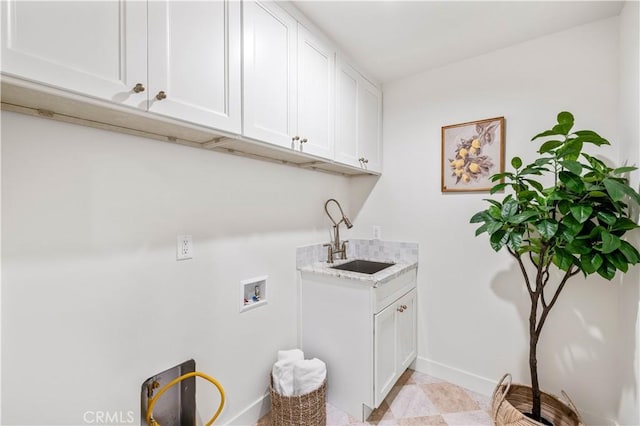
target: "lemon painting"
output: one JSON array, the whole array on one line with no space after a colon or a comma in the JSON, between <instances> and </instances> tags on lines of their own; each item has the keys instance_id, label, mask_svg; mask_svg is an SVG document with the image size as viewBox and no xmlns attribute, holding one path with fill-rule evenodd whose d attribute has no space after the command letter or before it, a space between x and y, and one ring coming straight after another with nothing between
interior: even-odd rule
<instances>
[{"instance_id":1,"label":"lemon painting","mask_svg":"<svg viewBox=\"0 0 640 426\"><path fill-rule=\"evenodd\" d=\"M489 119L442 127L442 191L487 191L495 184L489 180L490 176L503 170L503 151L504 117L498 117Z\"/></svg>"}]
</instances>

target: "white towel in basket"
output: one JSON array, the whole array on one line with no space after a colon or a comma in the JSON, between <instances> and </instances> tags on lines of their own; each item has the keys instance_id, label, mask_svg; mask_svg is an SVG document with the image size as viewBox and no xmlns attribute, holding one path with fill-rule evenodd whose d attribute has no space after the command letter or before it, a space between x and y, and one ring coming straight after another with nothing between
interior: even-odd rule
<instances>
[{"instance_id":1,"label":"white towel in basket","mask_svg":"<svg viewBox=\"0 0 640 426\"><path fill-rule=\"evenodd\" d=\"M278 351L278 360L274 365L272 369L273 385L276 392L284 396L294 396L294 363L304 360L304 355L302 351L298 349L293 349L291 350L284 350Z\"/></svg>"},{"instance_id":2,"label":"white towel in basket","mask_svg":"<svg viewBox=\"0 0 640 426\"><path fill-rule=\"evenodd\" d=\"M326 377L326 366L324 362L316 358L309 360L299 360L294 363L293 368L293 383L294 387L293 391L293 395L302 395L315 390L321 386Z\"/></svg>"}]
</instances>

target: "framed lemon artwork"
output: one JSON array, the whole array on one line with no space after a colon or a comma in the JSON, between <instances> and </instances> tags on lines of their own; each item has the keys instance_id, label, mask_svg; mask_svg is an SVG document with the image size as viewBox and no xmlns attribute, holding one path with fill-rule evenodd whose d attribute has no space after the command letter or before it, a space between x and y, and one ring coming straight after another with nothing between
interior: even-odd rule
<instances>
[{"instance_id":1,"label":"framed lemon artwork","mask_svg":"<svg viewBox=\"0 0 640 426\"><path fill-rule=\"evenodd\" d=\"M497 182L491 182L490 177L494 174L504 172L504 116L446 126L442 126L442 171L441 188L443 192L489 191Z\"/></svg>"}]
</instances>

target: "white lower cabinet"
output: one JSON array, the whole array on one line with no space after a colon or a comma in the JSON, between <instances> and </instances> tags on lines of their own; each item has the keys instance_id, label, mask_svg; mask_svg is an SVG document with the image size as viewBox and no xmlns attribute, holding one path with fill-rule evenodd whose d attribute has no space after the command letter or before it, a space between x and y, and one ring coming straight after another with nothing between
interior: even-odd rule
<instances>
[{"instance_id":1,"label":"white lower cabinet","mask_svg":"<svg viewBox=\"0 0 640 426\"><path fill-rule=\"evenodd\" d=\"M305 272L301 272L300 297L300 345L307 358L317 357L327 364L328 385L327 398L331 404L364 421L372 411L379 406L405 370L416 359L416 282L417 270L413 268L388 282L375 287L372 282L352 280Z\"/></svg>"},{"instance_id":2,"label":"white lower cabinet","mask_svg":"<svg viewBox=\"0 0 640 426\"><path fill-rule=\"evenodd\" d=\"M398 299L374 316L374 353L375 375L374 379L375 387L375 407L379 406L401 375L416 357L416 290L414 289Z\"/></svg>"}]
</instances>

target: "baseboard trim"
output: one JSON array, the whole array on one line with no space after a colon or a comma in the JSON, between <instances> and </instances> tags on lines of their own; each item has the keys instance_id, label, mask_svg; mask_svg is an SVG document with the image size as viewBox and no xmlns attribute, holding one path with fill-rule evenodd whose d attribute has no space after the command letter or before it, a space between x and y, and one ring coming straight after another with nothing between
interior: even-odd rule
<instances>
[{"instance_id":1,"label":"baseboard trim","mask_svg":"<svg viewBox=\"0 0 640 426\"><path fill-rule=\"evenodd\" d=\"M268 393L266 393L248 406L237 415L224 424L227 425L247 426L256 424L260 418L267 414L270 410L270 397Z\"/></svg>"},{"instance_id":2,"label":"baseboard trim","mask_svg":"<svg viewBox=\"0 0 640 426\"><path fill-rule=\"evenodd\" d=\"M418 357L415 362L414 369L419 372L430 375L481 394L491 396L497 384L497 380L490 379L453 367L422 357ZM618 422L612 419L604 417L580 410L580 414L582 417L585 425L612 426L619 426Z\"/></svg>"},{"instance_id":3,"label":"baseboard trim","mask_svg":"<svg viewBox=\"0 0 640 426\"><path fill-rule=\"evenodd\" d=\"M417 357L415 364L415 370L441 379L484 395L490 396L493 392L497 384L497 380L492 380L463 370L453 367L422 357Z\"/></svg>"}]
</instances>

